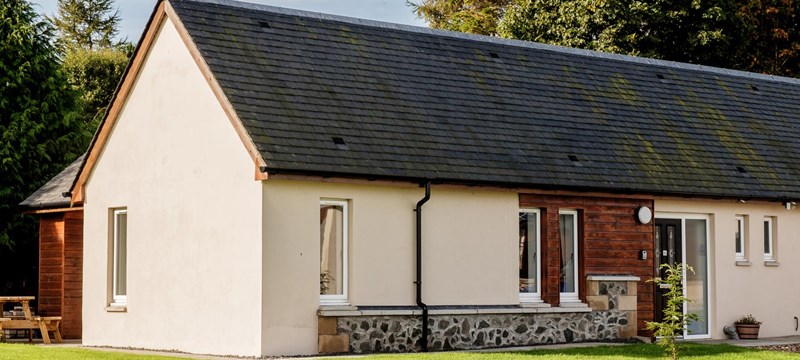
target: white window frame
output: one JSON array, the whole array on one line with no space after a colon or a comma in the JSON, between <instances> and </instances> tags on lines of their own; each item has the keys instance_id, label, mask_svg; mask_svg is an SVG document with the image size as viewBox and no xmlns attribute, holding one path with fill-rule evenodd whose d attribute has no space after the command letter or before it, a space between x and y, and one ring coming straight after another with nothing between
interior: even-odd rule
<instances>
[{"instance_id":1,"label":"white window frame","mask_svg":"<svg viewBox=\"0 0 800 360\"><path fill-rule=\"evenodd\" d=\"M522 303L542 303L541 294L541 231L542 233L541 224L541 213L540 209L534 208L523 208L518 211L521 213L525 213L530 215L534 215L537 230L535 235L536 251L535 259L536 265L536 286L535 293L519 293L519 301ZM530 242L531 233L527 235L529 236L528 242ZM519 242L519 239L517 235L517 246Z\"/></svg>"},{"instance_id":2,"label":"white window frame","mask_svg":"<svg viewBox=\"0 0 800 360\"><path fill-rule=\"evenodd\" d=\"M112 269L112 278L111 282L112 286L112 305L119 306L126 305L127 301L127 286L126 289L126 294L118 295L118 284L117 282L119 266L118 235L118 222L119 216L124 214L126 217L126 224L127 222L127 209L117 209L113 211L113 233L112 252L113 256ZM128 233L126 227L126 248L125 255L127 261ZM127 268L126 270L126 281L127 279Z\"/></svg>"},{"instance_id":3,"label":"white window frame","mask_svg":"<svg viewBox=\"0 0 800 360\"><path fill-rule=\"evenodd\" d=\"M764 261L774 261L775 259L774 255L775 251L774 246L774 218L770 216L766 216L764 219L764 224L767 228L766 238L764 243L769 245L769 249L764 249Z\"/></svg>"},{"instance_id":4,"label":"white window frame","mask_svg":"<svg viewBox=\"0 0 800 360\"><path fill-rule=\"evenodd\" d=\"M565 303L580 302L579 293L579 265L580 259L579 247L578 210L559 210L559 235L560 233L560 215L573 215L573 245L575 250L574 257L574 270L573 279L575 288L575 292L560 292L560 302ZM559 258L562 256L559 252Z\"/></svg>"},{"instance_id":5,"label":"white window frame","mask_svg":"<svg viewBox=\"0 0 800 360\"><path fill-rule=\"evenodd\" d=\"M738 240L738 244L737 244L741 251L736 251L735 256L736 261L746 261L746 243L747 233L745 232L746 224L746 217L741 215L735 217L737 225L738 230L740 235Z\"/></svg>"},{"instance_id":6,"label":"white window frame","mask_svg":"<svg viewBox=\"0 0 800 360\"><path fill-rule=\"evenodd\" d=\"M342 206L342 257L343 279L341 279L343 289L342 294L326 295L320 295L320 305L349 305L348 295L349 291L349 244L350 240L349 225L349 202L346 200L320 199L320 206Z\"/></svg>"}]
</instances>

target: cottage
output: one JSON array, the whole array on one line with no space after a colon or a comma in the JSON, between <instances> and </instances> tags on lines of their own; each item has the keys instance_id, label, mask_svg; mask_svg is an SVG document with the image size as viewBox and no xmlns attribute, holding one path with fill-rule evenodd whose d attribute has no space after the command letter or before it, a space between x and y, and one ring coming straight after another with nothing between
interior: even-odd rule
<instances>
[{"instance_id":1,"label":"cottage","mask_svg":"<svg viewBox=\"0 0 800 360\"><path fill-rule=\"evenodd\" d=\"M800 82L792 79L368 21L222 0L160 0L119 89L71 188L72 203L84 205L83 344L254 356L265 355L465 349L648 336L643 323L661 316L661 291L648 282L662 263L688 263L696 271L685 276L685 292L693 301L683 308L701 318L684 332L686 338L724 338L722 328L747 312L764 320L762 336L796 335L800 290L790 285L798 271L800 216L794 205L800 197L799 142Z\"/></svg>"}]
</instances>

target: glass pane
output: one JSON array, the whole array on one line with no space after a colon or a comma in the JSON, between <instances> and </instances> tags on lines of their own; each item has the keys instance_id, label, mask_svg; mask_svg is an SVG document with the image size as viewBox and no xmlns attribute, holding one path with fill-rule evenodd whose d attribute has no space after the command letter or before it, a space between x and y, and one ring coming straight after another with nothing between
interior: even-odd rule
<instances>
[{"instance_id":1,"label":"glass pane","mask_svg":"<svg viewBox=\"0 0 800 360\"><path fill-rule=\"evenodd\" d=\"M343 290L344 271L343 264L343 205L320 205L320 211L320 293L322 295L343 295Z\"/></svg>"},{"instance_id":2,"label":"glass pane","mask_svg":"<svg viewBox=\"0 0 800 360\"><path fill-rule=\"evenodd\" d=\"M126 295L126 290L127 240L127 213L116 213L115 254L115 296L122 296Z\"/></svg>"},{"instance_id":3,"label":"glass pane","mask_svg":"<svg viewBox=\"0 0 800 360\"><path fill-rule=\"evenodd\" d=\"M686 249L686 263L694 269L694 274L687 271L686 276L686 291L687 297L690 301L687 305L687 312L695 314L701 319L693 322L688 328L688 335L703 335L708 334L708 286L707 257L706 220L687 219L685 231Z\"/></svg>"},{"instance_id":4,"label":"glass pane","mask_svg":"<svg viewBox=\"0 0 800 360\"><path fill-rule=\"evenodd\" d=\"M529 213L521 212L519 216L519 258L520 262L519 269L519 276L520 280L519 287L520 293L537 293L537 276L538 264L537 260L538 238L538 232L537 213Z\"/></svg>"},{"instance_id":5,"label":"glass pane","mask_svg":"<svg viewBox=\"0 0 800 360\"><path fill-rule=\"evenodd\" d=\"M577 291L575 280L576 271L575 264L575 255L577 249L575 247L576 242L575 235L575 216L572 214L560 214L560 220L561 252L561 261L562 267L560 273L560 291L566 293L571 293Z\"/></svg>"},{"instance_id":6,"label":"glass pane","mask_svg":"<svg viewBox=\"0 0 800 360\"><path fill-rule=\"evenodd\" d=\"M741 233L743 223L742 219L737 219L736 222L737 226L736 227L735 241L736 241L735 245L736 253L742 253L742 240L741 242L742 231Z\"/></svg>"},{"instance_id":7,"label":"glass pane","mask_svg":"<svg viewBox=\"0 0 800 360\"><path fill-rule=\"evenodd\" d=\"M765 220L764 223L764 253L766 254L770 254L771 252L771 243L770 239L771 235L770 222Z\"/></svg>"}]
</instances>

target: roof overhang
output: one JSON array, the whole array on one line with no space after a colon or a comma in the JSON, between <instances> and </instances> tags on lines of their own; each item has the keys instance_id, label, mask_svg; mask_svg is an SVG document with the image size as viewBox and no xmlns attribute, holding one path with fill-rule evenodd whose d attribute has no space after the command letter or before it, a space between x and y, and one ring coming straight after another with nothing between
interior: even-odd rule
<instances>
[{"instance_id":1,"label":"roof overhang","mask_svg":"<svg viewBox=\"0 0 800 360\"><path fill-rule=\"evenodd\" d=\"M115 91L110 104L92 140L77 177L71 188L71 197L70 204L82 203L85 197L85 185L92 173L96 164L108 141L111 133L132 90L140 72L153 46L155 40L166 19L169 19L176 28L185 45L229 119L236 132L254 163L254 180L263 180L267 179L267 174L259 170L267 165L255 145L203 57L176 13L169 2L165 0L159 0L149 20L142 36L127 67Z\"/></svg>"}]
</instances>

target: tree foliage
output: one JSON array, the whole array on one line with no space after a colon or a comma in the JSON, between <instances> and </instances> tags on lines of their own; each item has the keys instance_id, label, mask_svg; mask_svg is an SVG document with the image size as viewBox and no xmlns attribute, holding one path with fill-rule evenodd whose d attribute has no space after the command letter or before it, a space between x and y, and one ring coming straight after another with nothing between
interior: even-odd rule
<instances>
[{"instance_id":1,"label":"tree foliage","mask_svg":"<svg viewBox=\"0 0 800 360\"><path fill-rule=\"evenodd\" d=\"M730 68L788 76L800 76L800 1L784 0L514 0L505 1L426 0L416 8L417 15L427 21L431 27L470 32L579 48ZM497 16L482 16L485 12Z\"/></svg>"},{"instance_id":2,"label":"tree foliage","mask_svg":"<svg viewBox=\"0 0 800 360\"><path fill-rule=\"evenodd\" d=\"M107 48L98 50L76 49L68 50L64 58L63 68L73 89L80 93L81 117L90 129L96 129L103 117L115 90L128 62L128 54L120 50Z\"/></svg>"},{"instance_id":3,"label":"tree foliage","mask_svg":"<svg viewBox=\"0 0 800 360\"><path fill-rule=\"evenodd\" d=\"M58 43L62 49L75 48L87 49L110 48L117 44L115 38L118 33L118 29L120 18L118 10L114 9L114 0L58 0L58 14L49 19L58 31Z\"/></svg>"},{"instance_id":4,"label":"tree foliage","mask_svg":"<svg viewBox=\"0 0 800 360\"><path fill-rule=\"evenodd\" d=\"M114 38L118 32L119 13L114 7L114 0L58 0L58 14L48 19L58 30L58 40L64 61L64 70L73 89L80 94L80 113L84 123L90 128L95 129L104 115L119 81L129 60L132 45L125 41L119 42Z\"/></svg>"},{"instance_id":5,"label":"tree foliage","mask_svg":"<svg viewBox=\"0 0 800 360\"><path fill-rule=\"evenodd\" d=\"M59 58L51 43L53 31L50 25L38 17L28 2L23 0L0 1L0 175L0 245L10 246L15 243L36 241L35 223L20 214L17 204L29 195L83 152L91 134L79 120L76 111L76 97L60 67Z\"/></svg>"},{"instance_id":6,"label":"tree foliage","mask_svg":"<svg viewBox=\"0 0 800 360\"><path fill-rule=\"evenodd\" d=\"M503 17L505 10L512 0L423 0L419 3L408 2L418 17L425 19L434 28L486 35L496 35L498 20Z\"/></svg>"},{"instance_id":7,"label":"tree foliage","mask_svg":"<svg viewBox=\"0 0 800 360\"><path fill-rule=\"evenodd\" d=\"M697 314L689 313L684 314L683 309L684 304L692 301L683 294L683 276L686 271L694 273L693 268L685 264L677 264L674 266L667 264L661 264L660 269L666 274L665 278L658 278L651 280L658 286L667 285L668 290L664 296L668 299L663 310L664 318L658 322L646 322L647 329L655 331L654 335L659 338L658 343L664 350L667 357L676 360L679 358L679 347L675 340L677 334L681 334L693 321L698 321L699 317Z\"/></svg>"}]
</instances>

